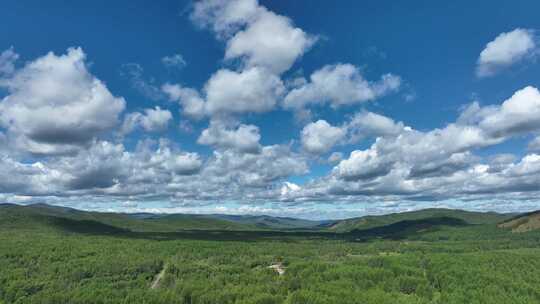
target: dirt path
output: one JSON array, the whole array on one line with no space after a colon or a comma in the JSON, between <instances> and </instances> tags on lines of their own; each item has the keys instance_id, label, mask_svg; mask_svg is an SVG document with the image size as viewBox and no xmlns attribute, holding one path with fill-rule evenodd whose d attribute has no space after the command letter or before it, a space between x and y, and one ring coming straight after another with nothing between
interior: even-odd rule
<instances>
[{"instance_id":1,"label":"dirt path","mask_svg":"<svg viewBox=\"0 0 540 304\"><path fill-rule=\"evenodd\" d=\"M281 276L281 275L285 274L285 270L284 266L280 263L276 264L274 264L270 266L268 266L268 268L273 269Z\"/></svg>"},{"instance_id":2,"label":"dirt path","mask_svg":"<svg viewBox=\"0 0 540 304\"><path fill-rule=\"evenodd\" d=\"M156 276L154 280L151 285L150 289L155 289L159 287L159 284L163 277L164 277L167 266L166 264L165 264L162 269Z\"/></svg>"}]
</instances>

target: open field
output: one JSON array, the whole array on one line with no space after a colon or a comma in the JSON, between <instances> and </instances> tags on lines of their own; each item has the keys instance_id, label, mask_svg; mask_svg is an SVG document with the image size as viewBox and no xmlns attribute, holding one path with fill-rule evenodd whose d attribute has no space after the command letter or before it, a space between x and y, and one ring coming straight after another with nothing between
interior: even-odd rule
<instances>
[{"instance_id":1,"label":"open field","mask_svg":"<svg viewBox=\"0 0 540 304\"><path fill-rule=\"evenodd\" d=\"M100 214L92 214L93 220L88 219L89 214L62 216L55 210L46 212L11 206L0 208L0 303L536 303L540 302L540 232L513 233L508 229L498 228L496 223L471 224L461 219L449 217L448 211L444 211L444 218L432 210L430 218L406 220L367 229L336 233L324 228L317 230L263 230L183 229L182 219L176 223L180 229L172 231L174 223L168 222L168 231L158 232L153 225L137 231L110 224L112 215L102 215L104 223L100 221ZM285 273L279 274L270 265L281 265ZM134 220L131 225L146 220Z\"/></svg>"}]
</instances>

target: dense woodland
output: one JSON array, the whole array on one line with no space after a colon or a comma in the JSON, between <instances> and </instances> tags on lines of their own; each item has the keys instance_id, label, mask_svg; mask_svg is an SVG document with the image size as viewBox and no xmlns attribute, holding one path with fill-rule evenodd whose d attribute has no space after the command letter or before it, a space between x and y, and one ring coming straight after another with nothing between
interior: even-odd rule
<instances>
[{"instance_id":1,"label":"dense woodland","mask_svg":"<svg viewBox=\"0 0 540 304\"><path fill-rule=\"evenodd\" d=\"M354 224L355 229L334 231L337 224L313 229L279 231L216 222L216 229L208 230L214 222L204 220L202 229L196 229L197 220L186 226L187 217L179 217L176 222L170 219L164 224L155 219L129 220L123 216L75 213L58 210L32 210L28 208L5 206L0 208L0 303L392 303L540 303L540 233L537 229L519 234L497 226L498 222L509 220L510 216L466 213L431 210L420 217L417 213L380 219L381 225L374 224L358 229L362 224ZM280 276L270 265L280 265L286 272Z\"/></svg>"}]
</instances>

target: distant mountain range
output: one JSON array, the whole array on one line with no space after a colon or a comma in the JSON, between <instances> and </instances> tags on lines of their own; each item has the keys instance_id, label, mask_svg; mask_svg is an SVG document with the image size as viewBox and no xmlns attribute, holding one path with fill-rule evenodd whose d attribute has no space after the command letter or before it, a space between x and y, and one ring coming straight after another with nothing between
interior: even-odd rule
<instances>
[{"instance_id":1,"label":"distant mountain range","mask_svg":"<svg viewBox=\"0 0 540 304\"><path fill-rule=\"evenodd\" d=\"M0 212L5 212L4 216L10 215L14 218L21 216L28 216L35 219L41 216L40 220L55 217L67 218L74 220L80 220L95 221L114 226L135 231L171 231L191 229L249 230L260 229L276 229L280 230L295 229L315 229L333 223L333 221L315 221L285 217L275 217L263 215L236 215L214 214L198 215L200 214L164 214L142 213L107 213L83 211L71 208L55 206L44 204L35 204L26 206L11 204L0 204Z\"/></svg>"},{"instance_id":2,"label":"distant mountain range","mask_svg":"<svg viewBox=\"0 0 540 304\"><path fill-rule=\"evenodd\" d=\"M376 216L367 216L342 220L316 221L286 217L276 217L264 215L236 215L214 214L199 215L191 214L115 213L107 213L83 211L75 209L44 204L37 204L25 206L10 204L0 204L0 226L23 226L28 229L39 227L44 228L66 225L75 229L106 231L116 232L121 231L144 232L170 232L190 230L270 231L274 230L311 231L334 233L345 233L357 231L384 233L401 229L420 228L424 226L441 225L499 224L501 228L510 228L518 232L531 230L540 228L540 211L523 214L504 214L492 212L476 212L447 209L426 209L417 211L398 213Z\"/></svg>"}]
</instances>

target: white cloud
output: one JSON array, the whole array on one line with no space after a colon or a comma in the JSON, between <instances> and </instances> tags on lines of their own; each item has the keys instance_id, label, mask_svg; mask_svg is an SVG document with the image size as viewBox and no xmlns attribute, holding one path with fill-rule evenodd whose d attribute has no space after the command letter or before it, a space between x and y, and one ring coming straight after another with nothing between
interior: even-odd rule
<instances>
[{"instance_id":1,"label":"white cloud","mask_svg":"<svg viewBox=\"0 0 540 304\"><path fill-rule=\"evenodd\" d=\"M341 178L346 179L366 179L389 174L392 164L382 159L378 153L377 149L369 149L364 151L356 150L351 153L349 158L341 161L335 169L336 174Z\"/></svg>"},{"instance_id":2,"label":"white cloud","mask_svg":"<svg viewBox=\"0 0 540 304\"><path fill-rule=\"evenodd\" d=\"M3 51L0 55L0 76L12 74L15 70L15 63L19 57L19 55L14 51L13 47Z\"/></svg>"},{"instance_id":3,"label":"white cloud","mask_svg":"<svg viewBox=\"0 0 540 304\"><path fill-rule=\"evenodd\" d=\"M535 55L537 45L535 40L534 33L532 30L518 28L510 32L501 33L493 41L489 42L481 53L478 59L476 72L478 77L485 77L493 75L501 69L512 65L523 60L524 59Z\"/></svg>"},{"instance_id":4,"label":"white cloud","mask_svg":"<svg viewBox=\"0 0 540 304\"><path fill-rule=\"evenodd\" d=\"M168 68L175 68L179 69L184 67L187 63L181 54L175 54L168 56L164 56L161 60L163 65Z\"/></svg>"},{"instance_id":5,"label":"white cloud","mask_svg":"<svg viewBox=\"0 0 540 304\"><path fill-rule=\"evenodd\" d=\"M120 97L114 97L103 83L88 72L85 62L86 54L79 48L70 48L65 55L58 56L51 53L30 62L2 83L10 93L0 101L0 124L8 130L8 134L14 141L17 147L32 153L45 154L68 152L79 146L88 142L102 133L111 130L118 122L118 115L125 109L125 100Z\"/></svg>"},{"instance_id":6,"label":"white cloud","mask_svg":"<svg viewBox=\"0 0 540 304\"><path fill-rule=\"evenodd\" d=\"M57 186L62 183L62 175L60 172L47 168L42 162L36 162L32 164L24 163L18 161L6 155L0 155L0 179L3 181L0 184L0 193L5 193L13 195L23 194L30 196L53 193L61 189Z\"/></svg>"},{"instance_id":7,"label":"white cloud","mask_svg":"<svg viewBox=\"0 0 540 304\"><path fill-rule=\"evenodd\" d=\"M172 149L166 141L160 142L156 150L146 144L132 152L126 151L124 145L103 141L96 141L91 144L89 148L75 155L69 155L55 158L45 163L36 163L31 166L40 169L33 176L38 179L35 183L28 183L35 189L40 189L42 184L46 181L52 183L41 191L43 195L55 195L55 193L71 194L79 196L102 194L132 199L137 196L155 195L166 190L166 186L177 178L182 178L196 174L200 171L203 163L198 154ZM169 197L174 195L168 192Z\"/></svg>"},{"instance_id":8,"label":"white cloud","mask_svg":"<svg viewBox=\"0 0 540 304\"><path fill-rule=\"evenodd\" d=\"M238 191L245 194L247 199L256 197L257 193L249 193L249 187L262 188L269 188L274 182L279 182L292 175L301 175L307 173L308 169L306 162L301 156L291 152L289 146L273 145L262 147L260 153L256 154L244 153L240 153L233 150L218 151L214 152L214 157L206 168L204 173L211 174L213 180L219 179L220 183L226 188L230 186L239 185ZM279 189L276 192L273 190L268 194L264 191L258 195L266 200L279 194ZM233 189L220 189L224 191ZM273 195L269 197L266 195Z\"/></svg>"},{"instance_id":9,"label":"white cloud","mask_svg":"<svg viewBox=\"0 0 540 304\"><path fill-rule=\"evenodd\" d=\"M350 64L338 64L336 65L328 65L314 72L310 78L310 82L293 89L287 95L284 100L284 107L292 109L300 109L310 104L320 104L329 103L334 107L355 104L373 100L399 89L402 80L397 76L390 74L384 74L378 82L370 82L364 79L358 68Z\"/></svg>"},{"instance_id":10,"label":"white cloud","mask_svg":"<svg viewBox=\"0 0 540 304\"><path fill-rule=\"evenodd\" d=\"M205 101L196 90L189 88L185 88L177 84L167 84L162 85L162 90L169 98L169 100L178 102L182 105L183 113L189 117L197 120L202 118L206 115L205 106Z\"/></svg>"},{"instance_id":11,"label":"white cloud","mask_svg":"<svg viewBox=\"0 0 540 304\"><path fill-rule=\"evenodd\" d=\"M225 56L228 60L238 58L242 59L245 67L263 67L269 69L272 73L279 74L289 69L294 62L306 51L312 46L316 39L306 33L301 29L294 26L289 18L274 13L259 5L257 0L242 0L224 1L206 0L195 3L191 17L194 22L203 27L210 27L220 39L228 39Z\"/></svg>"},{"instance_id":12,"label":"white cloud","mask_svg":"<svg viewBox=\"0 0 540 304\"><path fill-rule=\"evenodd\" d=\"M266 69L254 67L240 72L224 69L217 71L207 82L204 88L205 97L202 97L195 89L185 88L179 85L166 84L161 88L169 97L169 99L179 101L183 108L184 113L191 117L199 119L204 116L217 117L226 117L232 115L248 113L260 113L269 111L274 109L278 99L284 94L285 89L280 79L266 70Z\"/></svg>"},{"instance_id":13,"label":"white cloud","mask_svg":"<svg viewBox=\"0 0 540 304\"><path fill-rule=\"evenodd\" d=\"M242 58L247 67L260 66L268 68L274 73L279 74L289 69L294 62L315 42L315 38L311 37L299 28L293 27L291 21L287 18L261 8L258 15L244 30L237 33L228 41L225 56L226 59Z\"/></svg>"},{"instance_id":14,"label":"white cloud","mask_svg":"<svg viewBox=\"0 0 540 304\"><path fill-rule=\"evenodd\" d=\"M125 135L133 131L138 126L142 127L145 131L152 132L162 131L166 129L169 123L172 119L172 115L170 111L166 110L162 110L160 107L156 106L154 109L150 108L144 110L144 113L135 112L129 114L125 116L124 122L121 129L121 133Z\"/></svg>"},{"instance_id":15,"label":"white cloud","mask_svg":"<svg viewBox=\"0 0 540 304\"><path fill-rule=\"evenodd\" d=\"M181 122L182 129L203 129L196 143L211 146L213 151L207 156L185 151L166 139L146 139L137 141L136 148L128 150L124 145L125 135L137 128L149 132L164 131L172 121L172 112L158 107L145 109L127 114L120 129L114 130L125 107L125 100L112 95L103 83L89 72L82 49L71 49L63 56L50 54L30 62L18 70L15 64L18 56L11 48L0 55L0 85L7 92L0 102L0 181L0 200L25 202L52 201L70 204L90 204L117 201L119 206L138 208L146 202L166 202L191 211L216 201L231 202L243 206L241 212L271 212L265 207L252 207L256 204L302 205L302 212L317 212L318 202L330 204L359 203L367 210L373 202L385 207L376 210L404 209L416 206L415 201L470 200L526 202L537 198L540 193L540 138L540 92L532 86L520 90L499 105L482 106L477 102L464 109L456 122L431 130L419 131L379 114L361 111L333 125L323 119L306 124L300 134L300 147L293 141L288 145L262 145L260 127L241 121L245 114L270 112L279 104L305 118L322 114L309 106L346 107L374 100L401 89L401 78L389 73L374 81L367 80L359 68L350 64L327 65L312 73L308 79L294 75L284 84L280 77L314 44L315 38L294 25L288 18L269 11L255 0L207 1L195 2L192 18L198 25L211 28L226 45L224 60L228 66L214 72L202 88L197 90L168 82L158 89L152 78L145 78L140 64L127 64L123 69L134 87L153 100L167 97L181 106L183 115L196 119L208 118L209 124L205 129L201 122ZM521 30L498 36L480 55L478 72L484 76L534 56L537 49L533 31ZM497 144L516 136L528 137L536 136L529 144L529 154L521 158L507 154L481 157L474 154L477 149ZM334 167L325 177L313 177L300 186L288 181L309 173L309 162L331 163ZM180 53L162 58L162 63L169 67L181 67L186 64ZM342 144L353 145L342 149L353 152L346 156L341 152L333 152L332 147ZM25 152L44 154L27 156ZM326 153L330 154L327 160L321 156Z\"/></svg>"},{"instance_id":16,"label":"white cloud","mask_svg":"<svg viewBox=\"0 0 540 304\"><path fill-rule=\"evenodd\" d=\"M193 11L190 16L194 23L202 27L209 27L218 34L218 37L223 38L231 35L235 32L242 26L253 20L256 16L260 8L257 0L233 0L229 1L213 0L197 1L194 5Z\"/></svg>"},{"instance_id":17,"label":"white cloud","mask_svg":"<svg viewBox=\"0 0 540 304\"><path fill-rule=\"evenodd\" d=\"M285 197L293 192L299 191L302 188L296 184L289 182L284 182L281 188L281 196L284 197Z\"/></svg>"},{"instance_id":18,"label":"white cloud","mask_svg":"<svg viewBox=\"0 0 540 304\"><path fill-rule=\"evenodd\" d=\"M537 121L536 100L539 92L534 88L528 87L518 91L510 98L499 105L480 107L476 102L464 110L456 123L452 123L443 128L423 132L395 123L390 119L363 112L357 115L350 122L343 125L349 127L349 136L354 125L369 137L378 136L370 148L354 150L349 157L339 162L330 175L307 184L290 199L302 201L324 197L330 200L346 200L359 197L376 199L420 200L435 201L448 199L461 200L478 200L481 195L489 195L491 200L498 198L519 200L518 197L525 199L539 192L537 184L540 180L540 155L529 154L516 163L515 156L506 154L490 157L485 160L473 154L475 149L498 144L513 136L522 136L530 133L537 134L540 127ZM536 139L529 144L529 149L535 152ZM356 117L365 119L364 125L359 125ZM369 129L370 124L376 127Z\"/></svg>"},{"instance_id":19,"label":"white cloud","mask_svg":"<svg viewBox=\"0 0 540 304\"><path fill-rule=\"evenodd\" d=\"M492 137L500 138L518 134L522 134L540 129L540 94L539 89L529 86L515 92L510 98L504 101L501 105L497 105L482 107L477 103L473 103L466 108L460 117L459 122L462 124L476 124Z\"/></svg>"},{"instance_id":20,"label":"white cloud","mask_svg":"<svg viewBox=\"0 0 540 304\"><path fill-rule=\"evenodd\" d=\"M356 115L349 123L343 124L348 128L351 138L377 137L375 141L368 149L354 150L349 157L339 162L328 177L303 187L301 192L295 194L297 200L308 200L316 193L325 193L330 196L335 195L344 199L348 197L395 197L401 200L414 200L475 199L470 196L491 195L516 198L518 194L527 197L524 193L538 191L537 184L540 180L540 156L529 154L516 163L513 155L497 155L485 161L472 153L476 149L497 144L513 136L520 136L539 131L537 100L540 95L536 88L526 87L501 104L481 108L477 102L464 109L457 122L452 123L441 129L436 129L425 132L418 131L379 115L364 112ZM530 151L535 151L536 139L529 144ZM355 127L359 134L355 137Z\"/></svg>"},{"instance_id":21,"label":"white cloud","mask_svg":"<svg viewBox=\"0 0 540 304\"><path fill-rule=\"evenodd\" d=\"M350 122L345 125L349 133L349 142L356 142L366 137L373 137L397 135L402 132L405 127L401 122L396 123L390 118L371 112L364 111L354 115Z\"/></svg>"},{"instance_id":22,"label":"white cloud","mask_svg":"<svg viewBox=\"0 0 540 304\"><path fill-rule=\"evenodd\" d=\"M147 131L158 131L166 129L170 120L172 119L172 115L170 111L166 110L163 110L159 107L155 107L155 109L145 109L144 112L145 112L141 119L141 124L143 128Z\"/></svg>"},{"instance_id":23,"label":"white cloud","mask_svg":"<svg viewBox=\"0 0 540 304\"><path fill-rule=\"evenodd\" d=\"M466 152L471 149L486 146L500 142L499 140L489 138L481 129L471 126L462 126L451 124L444 128L425 132L416 131L410 128L405 128L398 134L379 137L369 149L353 151L349 159L341 162L338 167L337 174L345 179L368 179L389 174L392 168L404 169L412 175L416 177L438 174L450 174L449 170L460 169L467 164L470 159Z\"/></svg>"},{"instance_id":24,"label":"white cloud","mask_svg":"<svg viewBox=\"0 0 540 304\"><path fill-rule=\"evenodd\" d=\"M301 139L302 145L305 150L310 153L317 154L321 154L327 152L337 143L343 139L346 134L346 130L338 127L334 127L324 120L318 120L317 122L313 122L309 124L304 127L301 133Z\"/></svg>"},{"instance_id":25,"label":"white cloud","mask_svg":"<svg viewBox=\"0 0 540 304\"><path fill-rule=\"evenodd\" d=\"M220 122L214 121L210 123L209 128L204 130L197 141L200 144L214 146L220 148L230 148L240 152L251 153L258 153L260 150L259 140L260 140L259 128L253 125L248 125L240 124L237 128L231 129Z\"/></svg>"},{"instance_id":26,"label":"white cloud","mask_svg":"<svg viewBox=\"0 0 540 304\"><path fill-rule=\"evenodd\" d=\"M205 86L206 98L206 110L213 115L219 115L223 113L236 114L252 112L260 113L268 111L274 108L278 98L284 93L284 87L280 79L266 70L261 68L254 67L241 72L236 72L229 70L219 70L210 78Z\"/></svg>"},{"instance_id":27,"label":"white cloud","mask_svg":"<svg viewBox=\"0 0 540 304\"><path fill-rule=\"evenodd\" d=\"M203 163L198 153L175 151L166 144L161 143L156 152L151 154L149 163L154 164L163 169L166 173L170 172L181 176L197 174L202 167Z\"/></svg>"},{"instance_id":28,"label":"white cloud","mask_svg":"<svg viewBox=\"0 0 540 304\"><path fill-rule=\"evenodd\" d=\"M354 115L348 122L344 122L341 126L333 126L324 120L320 120L307 124L303 129L301 133L301 142L305 151L314 154L320 154L328 152L333 146L339 143L345 143L354 144L366 138L396 136L407 130L411 129L404 126L402 122L397 123L387 117L372 112L362 111Z\"/></svg>"}]
</instances>

